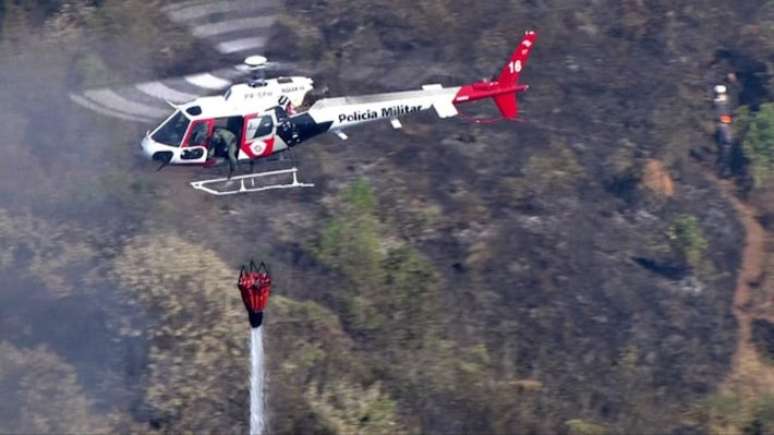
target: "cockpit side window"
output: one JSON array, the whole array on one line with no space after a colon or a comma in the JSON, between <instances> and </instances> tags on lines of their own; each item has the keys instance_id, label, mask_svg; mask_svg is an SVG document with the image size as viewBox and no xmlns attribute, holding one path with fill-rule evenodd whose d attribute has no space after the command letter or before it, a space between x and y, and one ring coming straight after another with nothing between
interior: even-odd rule
<instances>
[{"instance_id":1,"label":"cockpit side window","mask_svg":"<svg viewBox=\"0 0 774 435\"><path fill-rule=\"evenodd\" d=\"M187 130L190 123L190 121L181 111L176 111L174 115L171 117L160 127L156 131L152 136L153 140L159 143L170 146L179 147L184 139Z\"/></svg>"}]
</instances>

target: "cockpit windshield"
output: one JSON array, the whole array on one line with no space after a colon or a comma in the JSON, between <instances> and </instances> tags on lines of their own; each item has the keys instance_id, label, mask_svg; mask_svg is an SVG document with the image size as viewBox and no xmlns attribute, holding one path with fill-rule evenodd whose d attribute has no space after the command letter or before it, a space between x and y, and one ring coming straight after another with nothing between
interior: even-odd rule
<instances>
[{"instance_id":1,"label":"cockpit windshield","mask_svg":"<svg viewBox=\"0 0 774 435\"><path fill-rule=\"evenodd\" d=\"M191 121L179 110L175 112L175 114L166 121L152 136L153 140L159 143L171 146L179 147L183 140L186 132Z\"/></svg>"}]
</instances>

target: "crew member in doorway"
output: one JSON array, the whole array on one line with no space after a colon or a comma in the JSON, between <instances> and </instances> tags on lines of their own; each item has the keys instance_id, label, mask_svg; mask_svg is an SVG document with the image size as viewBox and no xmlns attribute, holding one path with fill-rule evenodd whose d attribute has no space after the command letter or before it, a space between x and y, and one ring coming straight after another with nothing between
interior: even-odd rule
<instances>
[{"instance_id":1,"label":"crew member in doorway","mask_svg":"<svg viewBox=\"0 0 774 435\"><path fill-rule=\"evenodd\" d=\"M211 141L211 148L218 150L216 153L221 153L227 156L229 163L229 170L228 179L230 179L236 167L237 163L236 153L237 151L237 138L235 134L226 128L220 127L216 127L213 133Z\"/></svg>"}]
</instances>

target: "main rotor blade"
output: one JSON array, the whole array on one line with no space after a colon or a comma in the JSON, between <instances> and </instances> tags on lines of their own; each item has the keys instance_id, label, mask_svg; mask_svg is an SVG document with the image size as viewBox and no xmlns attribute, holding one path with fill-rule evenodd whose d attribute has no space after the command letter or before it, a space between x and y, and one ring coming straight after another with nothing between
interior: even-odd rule
<instances>
[{"instance_id":1,"label":"main rotor blade","mask_svg":"<svg viewBox=\"0 0 774 435\"><path fill-rule=\"evenodd\" d=\"M271 26L276 22L276 11L282 4L277 0L219 0L206 2L199 0L188 1L173 3L162 8L162 12L173 22L188 28L195 37L203 39L214 47L218 51L223 54L240 54L245 56L249 54L257 54L263 51Z\"/></svg>"},{"instance_id":2,"label":"main rotor blade","mask_svg":"<svg viewBox=\"0 0 774 435\"><path fill-rule=\"evenodd\" d=\"M89 89L77 94L70 94L71 100L81 106L106 116L124 119L130 118L135 121L141 122L145 121L152 122L162 119L171 113L166 101L177 104L185 103L200 97L219 93L244 76L244 72L233 67L213 71L162 80L153 81L124 86Z\"/></svg>"},{"instance_id":3,"label":"main rotor blade","mask_svg":"<svg viewBox=\"0 0 774 435\"><path fill-rule=\"evenodd\" d=\"M229 57L233 56L235 64L248 55L263 53L271 27L276 20L276 11L280 4L278 0L263 0L259 2L251 0L187 0L166 5L159 10L171 21L188 28L193 36L201 39L212 45L215 50ZM249 73L241 68L230 67L212 71L123 86L90 89L70 95L72 102L103 115L120 119L148 123L157 122L169 113L166 101L178 104L187 102L199 97L221 92L232 84L246 80ZM271 61L267 68L272 70L279 65Z\"/></svg>"}]
</instances>

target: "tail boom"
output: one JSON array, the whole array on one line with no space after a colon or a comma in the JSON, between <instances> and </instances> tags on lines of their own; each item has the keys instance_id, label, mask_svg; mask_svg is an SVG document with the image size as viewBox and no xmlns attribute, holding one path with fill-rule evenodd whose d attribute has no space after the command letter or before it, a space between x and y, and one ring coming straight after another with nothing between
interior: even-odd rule
<instances>
[{"instance_id":1,"label":"tail boom","mask_svg":"<svg viewBox=\"0 0 774 435\"><path fill-rule=\"evenodd\" d=\"M515 94L528 90L528 86L517 82L536 38L535 31L528 31L503 68L496 80L479 82L451 87L444 87L439 84L428 84L423 86L421 90L415 90L356 96L319 99L308 111L293 117L301 125L301 116L305 117L302 125L311 133L304 140L314 135L329 131L334 132L344 140L343 129L378 120L388 119L394 128L400 128L399 117L432 109L442 118L452 117L458 114L456 106L460 104L490 98L495 102L503 118L514 119L518 117L518 106Z\"/></svg>"}]
</instances>

